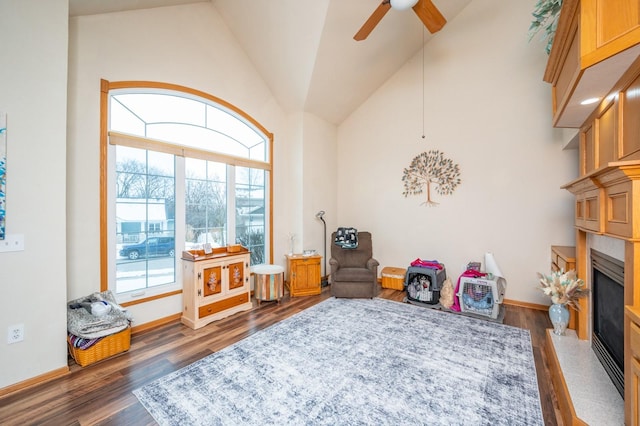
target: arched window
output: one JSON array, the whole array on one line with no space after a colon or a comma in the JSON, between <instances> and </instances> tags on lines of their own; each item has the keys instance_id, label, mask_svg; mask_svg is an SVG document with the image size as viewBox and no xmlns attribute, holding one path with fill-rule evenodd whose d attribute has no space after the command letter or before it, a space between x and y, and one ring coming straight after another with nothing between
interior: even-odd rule
<instances>
[{"instance_id":1,"label":"arched window","mask_svg":"<svg viewBox=\"0 0 640 426\"><path fill-rule=\"evenodd\" d=\"M271 161L272 135L254 120L237 108L210 95L180 86L147 82L129 82L111 83L102 81L102 209L101 213L102 265L102 289L111 288L121 301L171 294L181 288L180 255L183 250L202 248L206 243L216 248L238 243L250 248L252 264L271 262Z\"/></svg>"}]
</instances>

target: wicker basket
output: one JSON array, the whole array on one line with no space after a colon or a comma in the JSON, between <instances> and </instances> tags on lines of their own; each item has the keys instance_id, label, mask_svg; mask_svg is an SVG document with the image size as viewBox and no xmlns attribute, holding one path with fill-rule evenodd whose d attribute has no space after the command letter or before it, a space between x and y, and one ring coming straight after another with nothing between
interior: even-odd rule
<instances>
[{"instance_id":1,"label":"wicker basket","mask_svg":"<svg viewBox=\"0 0 640 426\"><path fill-rule=\"evenodd\" d=\"M68 343L69 351L74 360L82 367L89 365L115 355L129 350L130 346L131 327L127 328L117 333L107 336L94 345L87 349L81 349L73 347L68 338Z\"/></svg>"},{"instance_id":2,"label":"wicker basket","mask_svg":"<svg viewBox=\"0 0 640 426\"><path fill-rule=\"evenodd\" d=\"M384 267L381 272L382 284L382 288L389 288L402 291L404 288L404 283L405 279L406 269L394 267Z\"/></svg>"}]
</instances>

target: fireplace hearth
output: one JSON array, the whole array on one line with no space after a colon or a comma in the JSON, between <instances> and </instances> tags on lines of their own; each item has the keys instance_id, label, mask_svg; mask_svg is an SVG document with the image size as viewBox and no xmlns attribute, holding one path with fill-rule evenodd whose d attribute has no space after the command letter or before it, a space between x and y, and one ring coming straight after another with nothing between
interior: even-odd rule
<instances>
[{"instance_id":1,"label":"fireplace hearth","mask_svg":"<svg viewBox=\"0 0 640 426\"><path fill-rule=\"evenodd\" d=\"M591 248L592 290L592 348L620 394L624 397L624 263L619 260Z\"/></svg>"}]
</instances>

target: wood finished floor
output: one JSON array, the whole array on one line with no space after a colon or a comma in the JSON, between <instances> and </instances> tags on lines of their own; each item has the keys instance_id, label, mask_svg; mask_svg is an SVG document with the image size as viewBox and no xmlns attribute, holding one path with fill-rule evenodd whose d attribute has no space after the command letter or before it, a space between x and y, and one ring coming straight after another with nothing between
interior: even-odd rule
<instances>
[{"instance_id":1,"label":"wood finished floor","mask_svg":"<svg viewBox=\"0 0 640 426\"><path fill-rule=\"evenodd\" d=\"M202 358L329 297L329 290L325 287L321 295L293 298L286 296L279 305L273 302L263 303L261 307L215 322L198 330L192 330L177 322L133 335L129 352L83 368L70 361L70 374L46 383L8 395L0 399L0 425L25 425L29 424L46 425L156 425L154 421L133 394L132 390ZM545 344L545 330L551 326L546 312L513 306L506 306L504 323L530 330L537 372L545 425L551 426L560 424L557 401L550 380ZM384 288L379 297L401 302L405 296L404 292Z\"/></svg>"}]
</instances>

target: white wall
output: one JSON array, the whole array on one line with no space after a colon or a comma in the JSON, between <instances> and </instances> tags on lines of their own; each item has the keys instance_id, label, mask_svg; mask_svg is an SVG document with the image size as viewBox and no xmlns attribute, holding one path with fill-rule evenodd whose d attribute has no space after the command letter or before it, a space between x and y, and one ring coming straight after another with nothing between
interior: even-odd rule
<instances>
[{"instance_id":1,"label":"white wall","mask_svg":"<svg viewBox=\"0 0 640 426\"><path fill-rule=\"evenodd\" d=\"M317 205L335 207L335 173L328 171L326 165L334 167L336 127L311 115L300 112L285 114L254 67L211 4L200 3L190 5L72 18L70 27L69 80L69 255L78 261L69 264L69 297L79 297L97 290L99 286L99 149L99 82L101 78L112 81L125 80L148 80L179 84L203 91L223 99L245 111L274 134L274 201L273 234L274 244L273 263L285 265L284 254L290 251L288 233L296 234L295 250L299 252L310 244L320 250L321 237L320 228L314 216ZM181 295L130 307L137 325L181 312ZM310 228L306 222L312 222L312 240L305 239ZM319 182L314 179L325 173L330 177Z\"/></svg>"},{"instance_id":2,"label":"white wall","mask_svg":"<svg viewBox=\"0 0 640 426\"><path fill-rule=\"evenodd\" d=\"M284 254L291 252L289 235L294 234L294 252L299 253L307 249L315 249L319 254L324 255L323 245L324 241L322 222L314 216L321 210L326 211L327 233L336 222L336 199L335 188L337 184L336 167L335 161L337 150L336 146L337 130L336 126L312 114L301 112L288 114L287 125L289 142L287 151L282 154L282 161L273 165L276 170L275 178L285 175L284 179L280 179L276 185L274 205L278 205L284 200L288 200L289 209L283 212L287 217L278 217L274 224L274 241L283 243L282 248L274 252L274 263L282 263ZM327 247L329 241L327 236Z\"/></svg>"},{"instance_id":3,"label":"white wall","mask_svg":"<svg viewBox=\"0 0 640 426\"><path fill-rule=\"evenodd\" d=\"M577 176L577 151L562 151L562 132L551 129L550 86L541 80L547 60L540 43L528 43L527 32L531 17L532 2L473 1L428 44L425 51L425 139L422 139L422 51L418 53L338 128L338 217L340 224L372 232L375 256L382 266L405 267L416 258L439 260L446 265L448 274L455 282L469 261L483 261L484 253L491 250L507 279L507 298L534 303L549 303L536 288L536 271L547 272L550 267L550 244L573 245L575 240L572 226L573 206L571 195L559 187ZM423 206L424 196L403 197L403 170L418 153L438 149L460 166L462 183L451 196L434 195L440 204L435 207Z\"/></svg>"},{"instance_id":4,"label":"white wall","mask_svg":"<svg viewBox=\"0 0 640 426\"><path fill-rule=\"evenodd\" d=\"M546 59L540 44L526 42L532 2L475 1L426 47L426 139L422 140L422 56L420 52L338 128L304 112L284 112L210 3L82 17L68 20L67 0L0 1L0 36L7 41L0 73L0 108L8 111L9 179L7 190L7 233L25 235L26 251L0 254L0 364L12 367L0 369L0 388L66 367L66 301L99 290L99 80L151 80L180 84L207 92L238 106L274 133L274 263L284 264L283 254L290 250L286 234L297 233L296 252L306 248L322 249L321 223L314 218L318 209L327 211L328 234L338 226L353 226L373 232L375 254L383 266L404 266L417 257L444 261L451 276L457 277L468 260L481 260L485 251L493 251L508 280L507 298L538 303L548 302L535 289L535 271L548 271L550 244L574 244L571 195L558 187L577 176L577 152L561 150L562 135L551 129L549 86L541 81ZM463 182L451 197L436 196L439 207L423 207L419 196L403 198L402 171L416 154L438 148L460 165ZM181 295L131 308L138 324L181 312ZM7 325L25 323L25 342L12 345L4 344Z\"/></svg>"},{"instance_id":5,"label":"white wall","mask_svg":"<svg viewBox=\"0 0 640 426\"><path fill-rule=\"evenodd\" d=\"M179 84L212 94L242 109L274 134L274 263L285 265L284 254L290 250L287 233L297 233L297 249L301 251L305 233L301 220L304 202L302 195L310 184L300 179L305 132L302 113L285 114L252 64L224 23L213 5L207 2L180 6L72 18L70 22L69 85L69 256L83 261L69 264L69 298L85 296L99 288L99 83L102 78L110 81L133 80L148 80ZM137 325L181 312L181 295L130 307ZM319 186L330 186L330 181Z\"/></svg>"},{"instance_id":6,"label":"white wall","mask_svg":"<svg viewBox=\"0 0 640 426\"><path fill-rule=\"evenodd\" d=\"M337 130L335 126L311 114L306 113L304 117L303 171L302 176L305 190L303 198L304 247L301 249L314 249L323 256L323 264L321 270L323 277L330 271L324 249L325 239L323 223L315 216L320 211L325 210L327 257L330 257L331 231L337 227L337 204L335 188L338 184L336 170L337 144Z\"/></svg>"},{"instance_id":7,"label":"white wall","mask_svg":"<svg viewBox=\"0 0 640 426\"><path fill-rule=\"evenodd\" d=\"M0 372L0 388L56 370L63 371L67 368L66 341L66 237L65 199L66 157L66 104L68 17L68 0L2 0L0 4L0 38L3 42L2 66L0 66L0 109L7 113L7 201L6 233L11 234L23 234L25 243L25 251L0 253ZM8 325L24 324L24 341L9 346L6 339Z\"/></svg>"},{"instance_id":8,"label":"white wall","mask_svg":"<svg viewBox=\"0 0 640 426\"><path fill-rule=\"evenodd\" d=\"M284 254L291 252L292 243L289 237L293 237L293 252L301 252L303 243L302 219L304 183L300 177L303 169L302 154L304 137L303 128L303 112L297 112L287 115L286 135L276 135L276 140L284 138L288 140L287 149L281 152L280 160L274 163L274 177L276 189L273 200L274 205L286 205L290 207L285 210L280 210L280 216L274 217L274 243L279 244L282 250L274 250L273 259L274 263L284 265Z\"/></svg>"}]
</instances>

